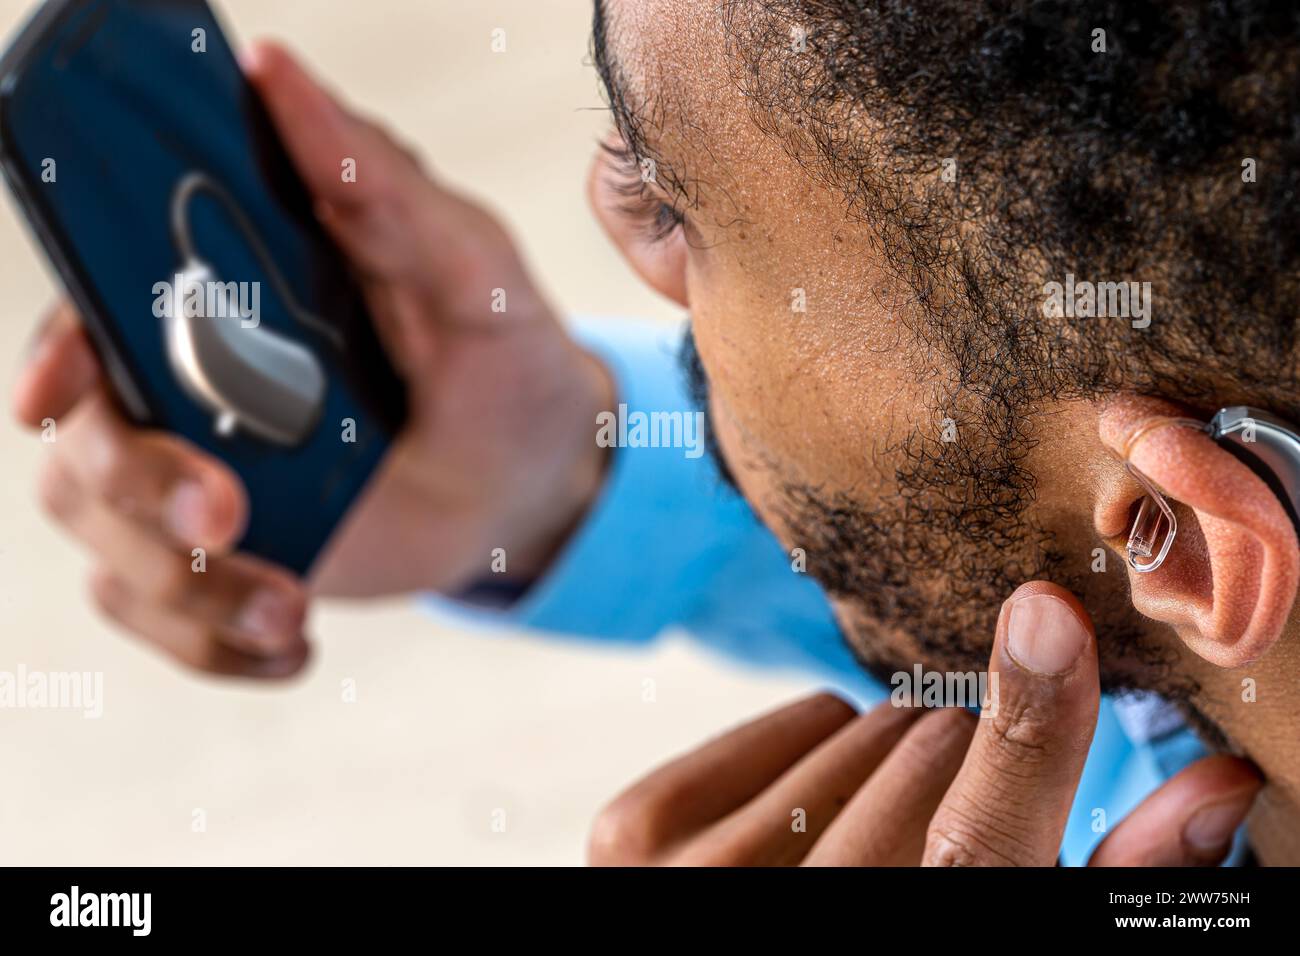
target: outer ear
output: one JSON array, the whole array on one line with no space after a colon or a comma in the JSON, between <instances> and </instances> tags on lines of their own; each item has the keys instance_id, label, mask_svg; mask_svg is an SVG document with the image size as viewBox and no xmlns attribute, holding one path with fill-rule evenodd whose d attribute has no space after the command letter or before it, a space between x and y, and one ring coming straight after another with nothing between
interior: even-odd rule
<instances>
[{"instance_id":1,"label":"outer ear","mask_svg":"<svg viewBox=\"0 0 1300 956\"><path fill-rule=\"evenodd\" d=\"M684 228L680 226L665 237L656 239L645 223L627 215L628 195L616 182L619 173L611 173L609 155L603 150L599 150L590 172L587 185L588 200L602 227L627 262L644 282L665 297L684 308L689 308L687 281L688 246ZM616 134L611 134L611 141L621 143ZM653 197L655 190L647 188L647 192Z\"/></svg>"},{"instance_id":2,"label":"outer ear","mask_svg":"<svg viewBox=\"0 0 1300 956\"><path fill-rule=\"evenodd\" d=\"M1145 492L1124 470L1125 459L1165 491L1180 520L1173 548L1159 569L1145 574L1128 569L1135 608L1144 615L1171 625L1191 650L1218 667L1235 667L1262 657L1283 634L1300 581L1300 545L1288 514L1262 479L1205 433L1160 419L1185 415L1182 409L1160 400L1126 396L1108 402L1100 417L1100 438L1118 456L1114 467L1120 474L1104 484L1093 515L1098 532L1123 554L1135 506Z\"/></svg>"}]
</instances>

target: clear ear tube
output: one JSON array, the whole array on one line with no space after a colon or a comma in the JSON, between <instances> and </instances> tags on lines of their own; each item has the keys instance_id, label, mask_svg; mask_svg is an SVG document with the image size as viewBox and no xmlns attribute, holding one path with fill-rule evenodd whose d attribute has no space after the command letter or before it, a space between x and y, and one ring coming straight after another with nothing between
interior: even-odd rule
<instances>
[{"instance_id":1,"label":"clear ear tube","mask_svg":"<svg viewBox=\"0 0 1300 956\"><path fill-rule=\"evenodd\" d=\"M1141 501L1126 546L1127 564L1136 571L1143 573L1154 571L1163 563L1171 548L1177 532L1177 518L1162 493L1139 471L1130 465L1126 465L1128 470L1147 492ZM1138 559L1151 559L1142 564Z\"/></svg>"},{"instance_id":2,"label":"clear ear tube","mask_svg":"<svg viewBox=\"0 0 1300 956\"><path fill-rule=\"evenodd\" d=\"M1165 496L1157 486L1127 460L1124 467L1147 492L1141 501L1131 529L1126 547L1127 564L1138 573L1149 573L1159 568L1167 557L1177 534L1177 519ZM1178 418L1162 418L1153 420L1129 439L1127 448L1130 452L1139 439L1153 430L1169 425L1188 427L1201 431L1209 431L1206 424L1192 419Z\"/></svg>"}]
</instances>

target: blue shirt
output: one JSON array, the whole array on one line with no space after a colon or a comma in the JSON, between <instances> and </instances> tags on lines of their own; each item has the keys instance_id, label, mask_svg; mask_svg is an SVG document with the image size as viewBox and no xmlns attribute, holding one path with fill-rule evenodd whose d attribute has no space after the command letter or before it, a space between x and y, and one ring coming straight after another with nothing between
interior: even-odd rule
<instances>
[{"instance_id":1,"label":"blue shirt","mask_svg":"<svg viewBox=\"0 0 1300 956\"><path fill-rule=\"evenodd\" d=\"M808 575L794 572L791 559L738 495L723 483L710 456L688 457L680 447L625 447L613 452L604 488L582 523L544 576L501 615L461 608L460 615L605 643L645 644L668 630L683 631L706 646L746 665L792 669L809 674L865 706L887 699L889 689L862 670L841 638L825 594ZM1061 858L1068 865L1082 865L1107 832L1166 778L1205 752L1197 740L1152 697L1131 703L1104 697L1092 746L1066 829ZM681 330L656 324L593 320L576 322L575 334L607 363L629 412L694 412L675 358Z\"/></svg>"}]
</instances>

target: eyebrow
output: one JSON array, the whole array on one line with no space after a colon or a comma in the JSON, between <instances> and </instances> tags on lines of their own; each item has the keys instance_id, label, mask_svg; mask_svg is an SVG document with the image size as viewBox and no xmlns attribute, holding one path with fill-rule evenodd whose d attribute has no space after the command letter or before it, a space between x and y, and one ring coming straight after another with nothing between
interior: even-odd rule
<instances>
[{"instance_id":1,"label":"eyebrow","mask_svg":"<svg viewBox=\"0 0 1300 956\"><path fill-rule=\"evenodd\" d=\"M638 160L651 155L646 137L642 111L630 95L625 73L615 57L609 43L609 19L604 0L595 0L594 5L591 46L593 64L604 87L610 110L615 124L629 150Z\"/></svg>"}]
</instances>

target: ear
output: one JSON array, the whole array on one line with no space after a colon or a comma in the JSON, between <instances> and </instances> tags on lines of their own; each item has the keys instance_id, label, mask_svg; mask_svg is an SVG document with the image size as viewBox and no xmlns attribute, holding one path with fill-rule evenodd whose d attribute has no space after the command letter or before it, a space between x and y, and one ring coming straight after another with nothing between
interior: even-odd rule
<instances>
[{"instance_id":1,"label":"ear","mask_svg":"<svg viewBox=\"0 0 1300 956\"><path fill-rule=\"evenodd\" d=\"M1217 667L1235 667L1260 658L1283 634L1300 580L1300 544L1286 511L1262 479L1203 432L1161 419L1187 416L1185 411L1165 401L1123 395L1107 403L1100 417L1100 438L1116 454L1114 469L1103 482L1094 513L1095 529L1122 555L1136 508L1145 492L1123 467L1125 459L1164 491L1178 518L1178 532L1168 555L1159 569L1145 574L1128 569L1134 606L1141 614L1172 626L1190 649Z\"/></svg>"},{"instance_id":2,"label":"ear","mask_svg":"<svg viewBox=\"0 0 1300 956\"><path fill-rule=\"evenodd\" d=\"M613 168L606 150L599 150L589 173L587 185L588 201L603 229L626 261L645 283L660 294L684 308L689 308L687 284L688 245L683 227L679 226L665 237L657 238L645 219L651 218L657 202L669 200L656 185L647 185L641 199L631 199L619 181L625 176ZM643 214L628 215L629 207L635 208L639 202L649 207ZM611 134L611 143L621 143L616 134Z\"/></svg>"}]
</instances>

